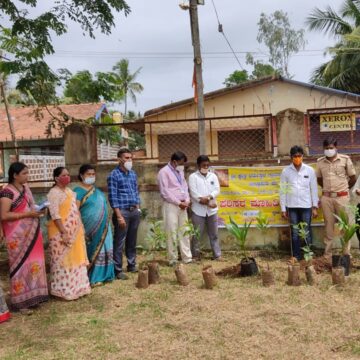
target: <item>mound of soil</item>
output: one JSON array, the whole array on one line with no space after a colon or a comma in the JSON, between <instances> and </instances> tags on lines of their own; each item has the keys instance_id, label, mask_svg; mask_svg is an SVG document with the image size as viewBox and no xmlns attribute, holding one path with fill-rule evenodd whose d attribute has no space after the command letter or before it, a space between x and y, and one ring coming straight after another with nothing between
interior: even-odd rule
<instances>
[{"instance_id":1,"label":"mound of soil","mask_svg":"<svg viewBox=\"0 0 360 360\"><path fill-rule=\"evenodd\" d=\"M313 259L313 265L317 273L327 272L331 272L332 266L331 262L327 259L323 257L321 257Z\"/></svg>"},{"instance_id":2,"label":"mound of soil","mask_svg":"<svg viewBox=\"0 0 360 360\"><path fill-rule=\"evenodd\" d=\"M227 267L215 272L215 273L217 276L228 277L236 277L240 276L241 265L239 264L236 265Z\"/></svg>"}]
</instances>

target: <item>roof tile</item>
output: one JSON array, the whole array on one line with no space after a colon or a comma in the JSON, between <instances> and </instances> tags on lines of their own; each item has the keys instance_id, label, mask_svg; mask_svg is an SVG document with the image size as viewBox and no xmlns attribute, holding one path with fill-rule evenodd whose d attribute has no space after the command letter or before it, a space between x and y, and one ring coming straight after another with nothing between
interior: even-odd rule
<instances>
[{"instance_id":1,"label":"roof tile","mask_svg":"<svg viewBox=\"0 0 360 360\"><path fill-rule=\"evenodd\" d=\"M59 110L53 106L49 106L48 111L44 108L41 113L42 118L39 122L35 115L36 106L29 106L27 107L10 107L10 112L14 125L16 137L19 140L42 139L47 139L48 137L46 132L48 124L52 118L51 113L56 116L60 115ZM80 120L86 120L95 116L96 113L102 105L101 103L89 103L85 104L59 105L61 111L74 118ZM0 142L11 141L11 135L5 109L4 107L0 107ZM62 132L58 127L52 131L52 138L58 138L62 137Z\"/></svg>"}]
</instances>

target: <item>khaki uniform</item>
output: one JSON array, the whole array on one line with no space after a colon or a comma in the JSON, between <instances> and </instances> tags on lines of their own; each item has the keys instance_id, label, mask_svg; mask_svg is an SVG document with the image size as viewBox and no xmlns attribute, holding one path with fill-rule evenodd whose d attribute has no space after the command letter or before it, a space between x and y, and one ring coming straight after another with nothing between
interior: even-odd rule
<instances>
[{"instance_id":1,"label":"khaki uniform","mask_svg":"<svg viewBox=\"0 0 360 360\"><path fill-rule=\"evenodd\" d=\"M349 156L341 154L338 154L334 161L330 161L325 157L319 158L317 162L316 173L317 178L322 178L323 182L323 195L321 198L321 206L323 210L325 225L325 235L324 239L325 247L325 256L331 256L334 234L334 227L336 220L334 214L340 215L339 214L341 210L347 210L345 206L349 205L350 198L348 182L348 178L356 174L353 164ZM350 241L345 253L350 253Z\"/></svg>"}]
</instances>

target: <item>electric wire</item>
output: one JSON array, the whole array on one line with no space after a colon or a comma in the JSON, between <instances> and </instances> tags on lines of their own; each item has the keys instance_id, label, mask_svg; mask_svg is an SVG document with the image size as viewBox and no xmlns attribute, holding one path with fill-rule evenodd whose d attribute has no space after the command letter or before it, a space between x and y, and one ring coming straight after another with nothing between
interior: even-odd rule
<instances>
[{"instance_id":1,"label":"electric wire","mask_svg":"<svg viewBox=\"0 0 360 360\"><path fill-rule=\"evenodd\" d=\"M223 36L229 47L237 62L242 70L246 71L246 70L242 65L233 48L225 33L223 29L223 25L221 24L215 4L214 0L212 0L213 7L215 12L218 24L218 30ZM264 104L261 98L257 93L253 87L252 86L252 90L264 108Z\"/></svg>"}]
</instances>

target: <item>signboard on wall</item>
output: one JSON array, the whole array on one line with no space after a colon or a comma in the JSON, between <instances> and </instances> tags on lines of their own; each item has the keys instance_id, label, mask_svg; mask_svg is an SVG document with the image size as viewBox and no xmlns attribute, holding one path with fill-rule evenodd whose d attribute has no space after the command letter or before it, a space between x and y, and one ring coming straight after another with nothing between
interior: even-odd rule
<instances>
[{"instance_id":1,"label":"signboard on wall","mask_svg":"<svg viewBox=\"0 0 360 360\"><path fill-rule=\"evenodd\" d=\"M229 223L229 215L239 224L253 220L253 225L257 224L255 219L260 212L268 218L270 226L288 226L288 222L281 217L280 201L279 200L281 188L280 183L280 176L284 167L277 166L275 167L215 167L215 171L219 179L221 189L220 194L217 198L219 227ZM313 224L323 224L323 218L320 211L318 218L313 220Z\"/></svg>"},{"instance_id":2,"label":"signboard on wall","mask_svg":"<svg viewBox=\"0 0 360 360\"><path fill-rule=\"evenodd\" d=\"M320 132L332 132L347 131L356 130L356 126L355 115L354 113L341 113L337 114L324 114L320 115Z\"/></svg>"}]
</instances>

